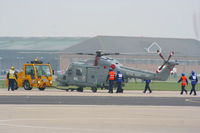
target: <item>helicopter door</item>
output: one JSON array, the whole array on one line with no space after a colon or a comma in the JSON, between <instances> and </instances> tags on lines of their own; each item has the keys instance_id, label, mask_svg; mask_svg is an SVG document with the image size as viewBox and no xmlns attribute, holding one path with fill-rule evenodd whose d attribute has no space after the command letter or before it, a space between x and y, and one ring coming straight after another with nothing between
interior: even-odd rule
<instances>
[{"instance_id":1,"label":"helicopter door","mask_svg":"<svg viewBox=\"0 0 200 133\"><path fill-rule=\"evenodd\" d=\"M85 68L80 67L76 67L78 68L75 68L75 72L74 79L75 82L86 82L86 75L85 77L86 73L85 75L86 71Z\"/></svg>"},{"instance_id":2,"label":"helicopter door","mask_svg":"<svg viewBox=\"0 0 200 133\"><path fill-rule=\"evenodd\" d=\"M97 68L93 67L87 67L87 83L91 84L92 86L96 86L97 84L97 78L98 80L97 73Z\"/></svg>"}]
</instances>

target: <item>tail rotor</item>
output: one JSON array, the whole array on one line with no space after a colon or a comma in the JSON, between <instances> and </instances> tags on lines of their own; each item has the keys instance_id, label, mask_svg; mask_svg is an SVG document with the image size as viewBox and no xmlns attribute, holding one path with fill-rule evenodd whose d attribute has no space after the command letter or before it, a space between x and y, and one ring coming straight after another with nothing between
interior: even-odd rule
<instances>
[{"instance_id":1,"label":"tail rotor","mask_svg":"<svg viewBox=\"0 0 200 133\"><path fill-rule=\"evenodd\" d=\"M164 62L159 68L156 72L159 73L168 62L169 64L169 61L174 54L174 52L172 51L169 56L167 60L166 61L162 54L159 50L157 50L157 54L164 60Z\"/></svg>"}]
</instances>

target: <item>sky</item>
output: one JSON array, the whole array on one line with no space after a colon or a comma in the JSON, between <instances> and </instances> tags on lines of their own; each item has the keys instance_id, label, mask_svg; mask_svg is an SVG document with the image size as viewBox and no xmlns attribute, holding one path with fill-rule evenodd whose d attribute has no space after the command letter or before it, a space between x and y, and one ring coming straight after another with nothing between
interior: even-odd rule
<instances>
[{"instance_id":1,"label":"sky","mask_svg":"<svg viewBox=\"0 0 200 133\"><path fill-rule=\"evenodd\" d=\"M34 36L55 36L82 37L91 37L99 35L120 36L133 36L156 37L190 38L196 38L196 35L194 31L194 25L193 18L194 14L199 15L199 19L196 23L199 31L200 25L200 0L0 0L0 36L23 36L27 37Z\"/></svg>"}]
</instances>

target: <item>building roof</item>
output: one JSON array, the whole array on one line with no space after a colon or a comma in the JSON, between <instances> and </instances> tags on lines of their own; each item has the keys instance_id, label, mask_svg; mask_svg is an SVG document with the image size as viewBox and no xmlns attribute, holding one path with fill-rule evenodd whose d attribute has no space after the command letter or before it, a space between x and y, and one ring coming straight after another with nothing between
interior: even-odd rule
<instances>
[{"instance_id":1,"label":"building roof","mask_svg":"<svg viewBox=\"0 0 200 133\"><path fill-rule=\"evenodd\" d=\"M0 37L0 49L9 50L64 50L64 49L79 43L83 41L88 39L88 37Z\"/></svg>"},{"instance_id":2,"label":"building roof","mask_svg":"<svg viewBox=\"0 0 200 133\"><path fill-rule=\"evenodd\" d=\"M153 53L151 52L156 52L157 49L161 49L163 53L169 53L173 51L177 54L175 55L184 56L195 56L199 57L200 55L200 41L193 39L189 39L169 38L163 38L143 37L131 37L111 36L96 36L96 37L86 40L78 44L65 49L64 52L69 53L83 52L88 53L94 53L98 50L102 50L104 52L117 52L121 53L140 54L147 54L148 52Z\"/></svg>"}]
</instances>

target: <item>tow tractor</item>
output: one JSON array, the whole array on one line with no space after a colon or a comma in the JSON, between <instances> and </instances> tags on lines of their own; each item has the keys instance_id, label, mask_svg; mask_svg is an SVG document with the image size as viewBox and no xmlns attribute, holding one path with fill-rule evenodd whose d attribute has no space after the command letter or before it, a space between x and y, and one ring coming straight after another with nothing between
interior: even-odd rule
<instances>
[{"instance_id":1,"label":"tow tractor","mask_svg":"<svg viewBox=\"0 0 200 133\"><path fill-rule=\"evenodd\" d=\"M51 87L53 83L53 72L52 68L50 64L43 64L43 62L37 59L34 59L36 60L29 62L31 63L24 64L23 69L23 71L17 73L18 79L17 77L16 82L15 89L17 89L19 87L24 87L25 90L30 90L34 87L38 88L40 90L45 90L46 87ZM6 81L7 83L8 86L8 81Z\"/></svg>"}]
</instances>

